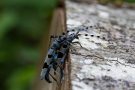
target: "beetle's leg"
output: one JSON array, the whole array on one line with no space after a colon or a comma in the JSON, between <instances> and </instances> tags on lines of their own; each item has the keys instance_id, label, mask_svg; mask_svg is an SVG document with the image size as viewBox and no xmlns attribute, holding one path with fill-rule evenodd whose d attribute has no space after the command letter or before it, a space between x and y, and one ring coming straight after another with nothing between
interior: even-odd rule
<instances>
[{"instance_id":1,"label":"beetle's leg","mask_svg":"<svg viewBox=\"0 0 135 90\"><path fill-rule=\"evenodd\" d=\"M61 60L61 63L59 67L60 67L60 80L61 82L64 75L64 65L67 54L65 54ZM67 52L66 51L66 53L67 53Z\"/></svg>"},{"instance_id":2,"label":"beetle's leg","mask_svg":"<svg viewBox=\"0 0 135 90\"><path fill-rule=\"evenodd\" d=\"M59 84L57 80L54 76L50 74L50 70L52 66L53 65L50 65L47 72L45 76L45 80L49 83L52 83L52 81L50 81L49 76L50 75L56 82L59 87Z\"/></svg>"},{"instance_id":3,"label":"beetle's leg","mask_svg":"<svg viewBox=\"0 0 135 90\"><path fill-rule=\"evenodd\" d=\"M49 78L49 76L51 67L50 65L47 69L47 71L45 75L45 79L48 83L52 83Z\"/></svg>"},{"instance_id":4,"label":"beetle's leg","mask_svg":"<svg viewBox=\"0 0 135 90\"><path fill-rule=\"evenodd\" d=\"M80 43L79 41L74 41L76 42L72 42L71 44L75 44L76 43L80 45L82 49L83 47Z\"/></svg>"},{"instance_id":5,"label":"beetle's leg","mask_svg":"<svg viewBox=\"0 0 135 90\"><path fill-rule=\"evenodd\" d=\"M57 62L55 62L53 63L54 75L56 75L56 71L58 66Z\"/></svg>"},{"instance_id":6,"label":"beetle's leg","mask_svg":"<svg viewBox=\"0 0 135 90\"><path fill-rule=\"evenodd\" d=\"M88 49L83 47L80 43L81 42L75 41L77 42L72 42L71 45L73 45L75 43L79 44L81 48L82 48L88 51Z\"/></svg>"},{"instance_id":7,"label":"beetle's leg","mask_svg":"<svg viewBox=\"0 0 135 90\"><path fill-rule=\"evenodd\" d=\"M60 73L61 77L60 75L60 81L62 81L64 74L64 70L62 69L60 69Z\"/></svg>"},{"instance_id":8,"label":"beetle's leg","mask_svg":"<svg viewBox=\"0 0 135 90\"><path fill-rule=\"evenodd\" d=\"M57 80L54 76L49 73L50 76L55 80L58 85L59 85Z\"/></svg>"}]
</instances>

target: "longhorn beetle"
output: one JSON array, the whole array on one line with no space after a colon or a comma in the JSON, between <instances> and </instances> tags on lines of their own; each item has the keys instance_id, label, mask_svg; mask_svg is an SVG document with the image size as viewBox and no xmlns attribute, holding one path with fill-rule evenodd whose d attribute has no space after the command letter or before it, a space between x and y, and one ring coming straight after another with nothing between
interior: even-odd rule
<instances>
[{"instance_id":1,"label":"longhorn beetle","mask_svg":"<svg viewBox=\"0 0 135 90\"><path fill-rule=\"evenodd\" d=\"M53 77L53 75L51 75L50 70L53 69L55 74L56 71L58 67L59 69L60 67L60 81L61 81L64 75L64 66L65 60L69 50L70 45L74 39L78 39L78 35L79 31L76 33L68 34L68 31L65 35L64 33L63 35L56 38L55 37L49 49L45 60L44 63L40 76L42 81L43 79L45 80L49 83L53 82L50 80L50 76L51 77L57 82L56 78Z\"/></svg>"}]
</instances>

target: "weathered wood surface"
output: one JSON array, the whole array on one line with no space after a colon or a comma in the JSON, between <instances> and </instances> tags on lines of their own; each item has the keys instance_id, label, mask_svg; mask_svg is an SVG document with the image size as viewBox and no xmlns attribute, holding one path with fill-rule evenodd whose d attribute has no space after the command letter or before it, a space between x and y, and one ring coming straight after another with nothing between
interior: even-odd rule
<instances>
[{"instance_id":1,"label":"weathered wood surface","mask_svg":"<svg viewBox=\"0 0 135 90\"><path fill-rule=\"evenodd\" d=\"M79 39L74 40L74 42L78 42L82 45L81 46L77 43L73 44L71 47L70 53L71 65L71 89L74 90L135 90L135 11L125 8L117 8L99 5L97 4L91 4L89 5L85 4L81 4L68 1L66 2L67 14L67 29L72 31L73 29L76 30L80 30L78 29L84 30L80 32Z\"/></svg>"}]
</instances>

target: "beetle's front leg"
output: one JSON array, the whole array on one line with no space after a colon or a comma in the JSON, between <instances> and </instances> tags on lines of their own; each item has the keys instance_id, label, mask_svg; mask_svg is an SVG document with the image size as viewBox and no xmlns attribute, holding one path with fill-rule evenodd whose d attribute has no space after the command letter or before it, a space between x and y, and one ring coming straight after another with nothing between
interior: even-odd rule
<instances>
[{"instance_id":1,"label":"beetle's front leg","mask_svg":"<svg viewBox=\"0 0 135 90\"><path fill-rule=\"evenodd\" d=\"M74 41L76 42L72 42L71 45L75 44L75 43L79 44L82 49L83 47L80 43L79 41Z\"/></svg>"}]
</instances>

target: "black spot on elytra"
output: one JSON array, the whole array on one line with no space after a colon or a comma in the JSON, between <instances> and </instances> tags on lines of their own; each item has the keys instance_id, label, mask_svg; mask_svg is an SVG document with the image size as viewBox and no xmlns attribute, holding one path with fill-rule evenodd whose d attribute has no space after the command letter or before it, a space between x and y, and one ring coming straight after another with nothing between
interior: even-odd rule
<instances>
[{"instance_id":1,"label":"black spot on elytra","mask_svg":"<svg viewBox=\"0 0 135 90\"><path fill-rule=\"evenodd\" d=\"M48 68L48 67L47 63L44 63L43 68Z\"/></svg>"},{"instance_id":2,"label":"black spot on elytra","mask_svg":"<svg viewBox=\"0 0 135 90\"><path fill-rule=\"evenodd\" d=\"M85 28L88 29L88 27Z\"/></svg>"},{"instance_id":3,"label":"black spot on elytra","mask_svg":"<svg viewBox=\"0 0 135 90\"><path fill-rule=\"evenodd\" d=\"M61 47L58 47L57 50L59 51Z\"/></svg>"},{"instance_id":4,"label":"black spot on elytra","mask_svg":"<svg viewBox=\"0 0 135 90\"><path fill-rule=\"evenodd\" d=\"M52 58L52 54L51 56L49 53L48 58Z\"/></svg>"},{"instance_id":5,"label":"black spot on elytra","mask_svg":"<svg viewBox=\"0 0 135 90\"><path fill-rule=\"evenodd\" d=\"M63 48L67 48L67 45L63 45Z\"/></svg>"},{"instance_id":6,"label":"black spot on elytra","mask_svg":"<svg viewBox=\"0 0 135 90\"><path fill-rule=\"evenodd\" d=\"M64 54L61 52L58 53L58 58L62 58Z\"/></svg>"},{"instance_id":7,"label":"black spot on elytra","mask_svg":"<svg viewBox=\"0 0 135 90\"><path fill-rule=\"evenodd\" d=\"M62 38L65 40L66 38L67 37Z\"/></svg>"},{"instance_id":8,"label":"black spot on elytra","mask_svg":"<svg viewBox=\"0 0 135 90\"><path fill-rule=\"evenodd\" d=\"M75 31L73 28L72 31Z\"/></svg>"}]
</instances>

